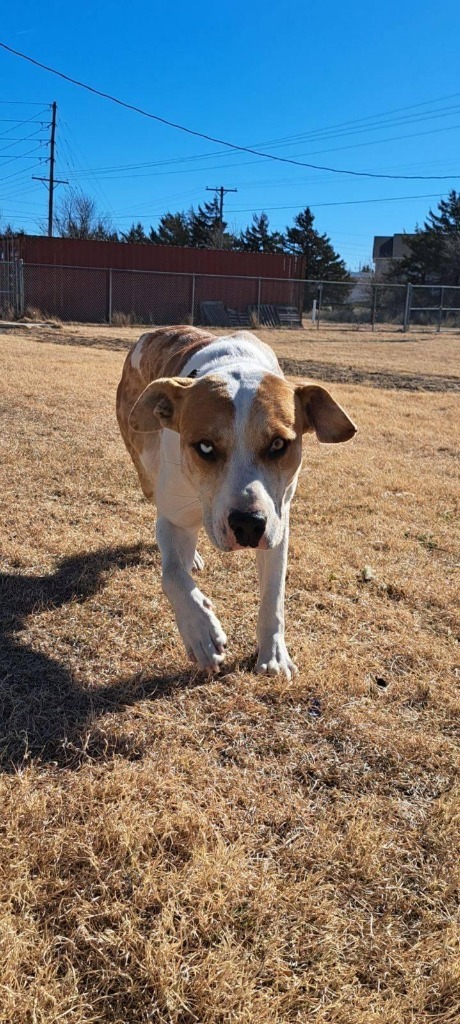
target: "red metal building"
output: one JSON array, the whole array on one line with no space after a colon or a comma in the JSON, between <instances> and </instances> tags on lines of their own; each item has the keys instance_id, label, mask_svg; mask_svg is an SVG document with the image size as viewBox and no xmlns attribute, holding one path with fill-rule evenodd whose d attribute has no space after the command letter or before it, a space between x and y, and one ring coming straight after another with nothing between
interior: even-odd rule
<instances>
[{"instance_id":1,"label":"red metal building","mask_svg":"<svg viewBox=\"0 0 460 1024\"><path fill-rule=\"evenodd\" d=\"M25 236L17 239L18 256L24 261L25 304L64 319L105 322L116 313L134 316L139 322L167 323L193 319L198 323L202 301L219 300L226 306L241 311L258 302L301 306L301 286L293 283L304 278L304 258L283 254L245 253L221 250L205 250L192 248L34 236Z\"/></svg>"}]
</instances>

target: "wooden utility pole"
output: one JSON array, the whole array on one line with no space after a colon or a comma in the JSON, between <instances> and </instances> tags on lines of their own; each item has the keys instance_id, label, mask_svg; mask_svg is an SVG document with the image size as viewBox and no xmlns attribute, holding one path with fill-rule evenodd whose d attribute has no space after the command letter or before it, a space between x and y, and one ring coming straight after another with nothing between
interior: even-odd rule
<instances>
[{"instance_id":1,"label":"wooden utility pole","mask_svg":"<svg viewBox=\"0 0 460 1024\"><path fill-rule=\"evenodd\" d=\"M50 163L49 186L49 199L48 222L48 236L51 237L53 233L53 207L54 185L55 151L56 116L57 110L57 105L55 100L52 105L52 120L51 127L50 150Z\"/></svg>"},{"instance_id":2,"label":"wooden utility pole","mask_svg":"<svg viewBox=\"0 0 460 1024\"><path fill-rule=\"evenodd\" d=\"M49 194L48 205L48 237L52 237L53 233L54 205L54 189L57 184L68 184L68 181L59 180L55 180L54 174L55 166L55 145L56 125L57 105L55 101L52 104L52 114L50 144L50 155L49 160L50 166L49 175L47 178L32 176L35 180L41 181L48 185Z\"/></svg>"},{"instance_id":3,"label":"wooden utility pole","mask_svg":"<svg viewBox=\"0 0 460 1024\"><path fill-rule=\"evenodd\" d=\"M235 193L239 190L235 188L225 188L223 185L218 187L206 187L206 190L219 194L219 234L220 246L222 249L223 243L223 208L224 196L228 193Z\"/></svg>"}]
</instances>

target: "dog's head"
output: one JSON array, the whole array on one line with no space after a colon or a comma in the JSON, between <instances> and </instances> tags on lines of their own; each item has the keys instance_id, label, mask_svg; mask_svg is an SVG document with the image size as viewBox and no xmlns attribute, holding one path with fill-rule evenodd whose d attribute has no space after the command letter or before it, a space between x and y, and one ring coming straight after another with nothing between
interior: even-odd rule
<instances>
[{"instance_id":1,"label":"dog's head","mask_svg":"<svg viewBox=\"0 0 460 1024\"><path fill-rule=\"evenodd\" d=\"M271 548L279 543L283 532L285 508L293 494L302 456L302 434L314 431L321 442L331 443L347 441L357 430L343 410L323 387L305 383L294 385L270 372L249 377L237 371L226 375L209 375L196 379L178 377L156 380L147 387L137 401L129 417L130 426L137 431L150 432L165 428L178 432L180 436L183 471L197 488L202 506L205 529L214 545L223 550L233 550L240 547Z\"/></svg>"}]
</instances>

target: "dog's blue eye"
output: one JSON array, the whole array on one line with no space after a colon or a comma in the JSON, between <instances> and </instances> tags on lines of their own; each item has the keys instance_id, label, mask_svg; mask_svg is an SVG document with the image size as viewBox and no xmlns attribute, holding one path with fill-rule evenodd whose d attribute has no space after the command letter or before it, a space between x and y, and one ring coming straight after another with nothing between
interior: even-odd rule
<instances>
[{"instance_id":1,"label":"dog's blue eye","mask_svg":"<svg viewBox=\"0 0 460 1024\"><path fill-rule=\"evenodd\" d=\"M282 455L289 445L289 441L280 437L276 437L272 442L269 448L268 453L269 457L276 457Z\"/></svg>"},{"instance_id":2,"label":"dog's blue eye","mask_svg":"<svg viewBox=\"0 0 460 1024\"><path fill-rule=\"evenodd\" d=\"M204 440L199 442L198 442L193 446L197 452L202 458L207 459L211 459L215 457L215 449L213 444L208 441Z\"/></svg>"}]
</instances>

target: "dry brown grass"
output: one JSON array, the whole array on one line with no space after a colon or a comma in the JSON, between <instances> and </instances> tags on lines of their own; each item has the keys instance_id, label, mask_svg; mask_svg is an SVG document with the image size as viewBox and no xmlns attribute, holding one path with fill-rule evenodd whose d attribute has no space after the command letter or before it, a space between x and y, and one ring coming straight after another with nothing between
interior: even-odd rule
<instances>
[{"instance_id":1,"label":"dry brown grass","mask_svg":"<svg viewBox=\"0 0 460 1024\"><path fill-rule=\"evenodd\" d=\"M309 442L294 512L287 598L288 638L302 670L292 683L251 675L257 602L253 559L243 553L224 557L201 542L207 564L203 584L214 599L230 638L229 666L210 682L187 667L169 607L161 594L151 509L144 501L116 427L112 403L124 352L44 343L6 334L1 340L2 479L1 828L0 1021L4 1024L275 1024L312 1021L329 1024L454 1024L460 1016L458 901L459 862L458 743L459 624L458 619L458 398L455 394L393 391L338 384L331 389L359 424L360 433L350 445L327 448ZM452 376L455 340L423 339L433 373ZM357 339L348 351L378 370L388 368L383 352ZM419 373L419 350L401 341L398 370ZM127 338L138 332L84 328L79 340ZM278 352L300 358L294 336L275 339ZM347 341L328 356L342 366Z\"/></svg>"},{"instance_id":2,"label":"dry brown grass","mask_svg":"<svg viewBox=\"0 0 460 1024\"><path fill-rule=\"evenodd\" d=\"M413 328L406 335L399 329L379 329L373 333L360 327L359 331L323 325L319 331L307 322L302 330L279 330L257 329L257 336L274 347L280 357L311 360L340 366L375 371L452 375L458 377L460 370L460 332L427 333ZM79 344L110 349L127 349L147 327L65 324L59 338L54 334L50 337L44 332L39 336L56 342ZM220 334L224 331L210 328L212 333Z\"/></svg>"}]
</instances>

